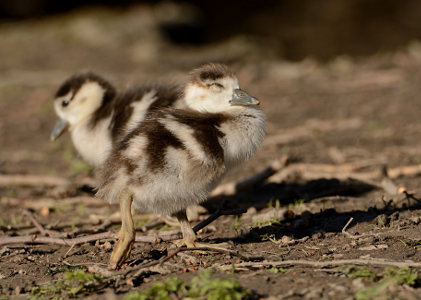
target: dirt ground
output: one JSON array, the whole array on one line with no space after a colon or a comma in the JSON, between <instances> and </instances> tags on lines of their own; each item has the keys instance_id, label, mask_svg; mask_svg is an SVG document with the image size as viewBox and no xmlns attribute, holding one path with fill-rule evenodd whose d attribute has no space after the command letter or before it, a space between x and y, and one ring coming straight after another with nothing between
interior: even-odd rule
<instances>
[{"instance_id":1,"label":"dirt ground","mask_svg":"<svg viewBox=\"0 0 421 300\"><path fill-rule=\"evenodd\" d=\"M118 207L93 198L94 173L76 154L67 135L53 143L47 139L55 121L51 98L60 83L75 72L89 69L104 75L122 89L131 85L158 81L184 82L188 70L210 61L226 62L237 74L243 88L260 100L267 119L267 136L257 155L242 168L228 175L223 184L236 182L260 172L279 158L283 164L271 177L233 193L211 197L205 211L191 222L196 224L218 209L244 208L247 212L240 216L222 216L199 232L199 238L206 243L226 242L239 253L181 252L158 267L145 267L143 272L134 276L135 271L114 277L101 286L80 293L76 297L118 299L131 291L148 289L153 283L175 276L187 281L205 269L212 268L217 278L235 277L243 287L252 291L254 298L281 299L421 299L421 274L413 281L384 281L387 268L409 266L414 274L421 271L421 189L419 185L421 169L421 43L413 42L392 53L381 53L363 58L337 57L323 64L311 59L293 63L279 60L262 44L250 38L233 38L204 47L174 46L161 37L150 6L138 6L126 11L88 10L36 20L0 24L0 244L0 299L27 299L35 288L63 280L63 269L78 266L90 271L104 274L114 240L109 238L73 246L29 243L5 244L7 237L26 236L42 236L36 222L53 237L75 238L119 229ZM126 269L163 258L171 252L172 243L156 240L149 243L136 243ZM177 232L177 227L166 224L157 216L138 214L135 219L139 235L163 235ZM350 265L366 266L377 277L358 276L345 268ZM56 297L69 298L69 293L63 292ZM33 181L21 182L34 174Z\"/></svg>"}]
</instances>

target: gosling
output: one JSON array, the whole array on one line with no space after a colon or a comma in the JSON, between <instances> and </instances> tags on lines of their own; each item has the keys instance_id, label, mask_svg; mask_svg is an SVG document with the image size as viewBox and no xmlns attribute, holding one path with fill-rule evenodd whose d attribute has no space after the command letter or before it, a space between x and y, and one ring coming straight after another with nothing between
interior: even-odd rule
<instances>
[{"instance_id":1,"label":"gosling","mask_svg":"<svg viewBox=\"0 0 421 300\"><path fill-rule=\"evenodd\" d=\"M102 165L110 153L113 146L120 139L126 135L140 123L150 111L170 106L183 107L180 88L175 85L145 86L136 87L122 93L117 93L116 89L105 79L93 72L74 74L62 84L55 95L54 106L58 119L50 136L50 140L57 140L65 131L70 131L72 141L77 151L86 162L95 167Z\"/></svg>"},{"instance_id":2,"label":"gosling","mask_svg":"<svg viewBox=\"0 0 421 300\"><path fill-rule=\"evenodd\" d=\"M175 216L180 224L184 243L188 248L200 245L186 217L186 208L191 205L202 203L213 188L218 184L225 173L249 159L256 151L263 140L265 129L264 115L257 105L259 101L239 88L238 78L225 66L218 64L207 64L193 71L190 78L183 91L183 100L186 105L185 110L169 107L153 111L114 147L102 168L97 195L111 202L119 198L122 221L122 227L117 236L118 240L110 257L109 266L113 269L120 267L130 254L135 238L135 231L131 211L132 204L139 211Z\"/></svg>"}]
</instances>

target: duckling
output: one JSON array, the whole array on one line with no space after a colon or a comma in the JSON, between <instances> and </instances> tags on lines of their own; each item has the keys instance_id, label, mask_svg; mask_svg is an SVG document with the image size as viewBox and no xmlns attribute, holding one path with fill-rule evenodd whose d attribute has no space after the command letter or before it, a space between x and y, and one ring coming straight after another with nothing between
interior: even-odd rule
<instances>
[{"instance_id":1,"label":"duckling","mask_svg":"<svg viewBox=\"0 0 421 300\"><path fill-rule=\"evenodd\" d=\"M176 85L160 86L144 86L133 88L123 93L118 94L116 90L108 81L96 74L89 72L74 75L66 80L57 91L54 102L54 106L58 119L50 136L51 140L57 140L65 131L70 131L72 141L77 151L87 163L95 167L102 165L108 156L114 144L123 136L132 130L151 111L164 107L182 105L181 90Z\"/></svg>"},{"instance_id":2,"label":"duckling","mask_svg":"<svg viewBox=\"0 0 421 300\"><path fill-rule=\"evenodd\" d=\"M195 234L186 218L186 208L191 205L198 204L204 201L209 193L220 181L226 172L249 159L256 151L263 140L265 129L264 115L257 105L259 101L239 88L238 78L224 65L216 64L207 64L193 71L190 78L183 91L186 108L182 109L171 107L153 111L114 147L102 168L97 196L112 201L119 199L123 226L117 236L118 240L110 257L109 266L113 269L117 268L128 258L135 238L135 234L131 211L132 206L140 211L175 216L180 223L184 244L188 247L198 246Z\"/></svg>"}]
</instances>

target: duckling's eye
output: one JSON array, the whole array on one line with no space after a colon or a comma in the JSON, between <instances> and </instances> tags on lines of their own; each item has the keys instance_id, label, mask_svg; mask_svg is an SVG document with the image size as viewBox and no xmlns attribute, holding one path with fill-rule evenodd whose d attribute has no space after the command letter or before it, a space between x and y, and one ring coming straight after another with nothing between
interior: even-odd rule
<instances>
[{"instance_id":1,"label":"duckling's eye","mask_svg":"<svg viewBox=\"0 0 421 300\"><path fill-rule=\"evenodd\" d=\"M218 87L219 88L223 88L223 85L219 83L215 83L217 82L213 83L212 84L212 85Z\"/></svg>"},{"instance_id":2,"label":"duckling's eye","mask_svg":"<svg viewBox=\"0 0 421 300\"><path fill-rule=\"evenodd\" d=\"M62 102L62 106L65 107L69 104L69 100L63 100Z\"/></svg>"}]
</instances>

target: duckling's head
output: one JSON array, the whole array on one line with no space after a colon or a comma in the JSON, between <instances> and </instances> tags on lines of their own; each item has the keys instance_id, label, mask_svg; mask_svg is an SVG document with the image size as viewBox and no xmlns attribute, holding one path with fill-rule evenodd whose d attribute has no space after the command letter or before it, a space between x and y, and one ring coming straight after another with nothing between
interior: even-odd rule
<instances>
[{"instance_id":1,"label":"duckling's head","mask_svg":"<svg viewBox=\"0 0 421 300\"><path fill-rule=\"evenodd\" d=\"M258 100L240 89L237 77L224 65L220 64L207 64L191 72L191 78L185 88L184 93L186 104L192 109L202 112L207 112L216 113L228 111L243 106L254 106L259 104Z\"/></svg>"},{"instance_id":2,"label":"duckling's head","mask_svg":"<svg viewBox=\"0 0 421 300\"><path fill-rule=\"evenodd\" d=\"M56 124L50 136L51 140L55 140L68 129L90 118L94 112L106 102L115 97L116 92L112 85L101 77L93 73L89 72L74 75L65 81L58 90L55 96L54 106L58 119Z\"/></svg>"}]
</instances>

